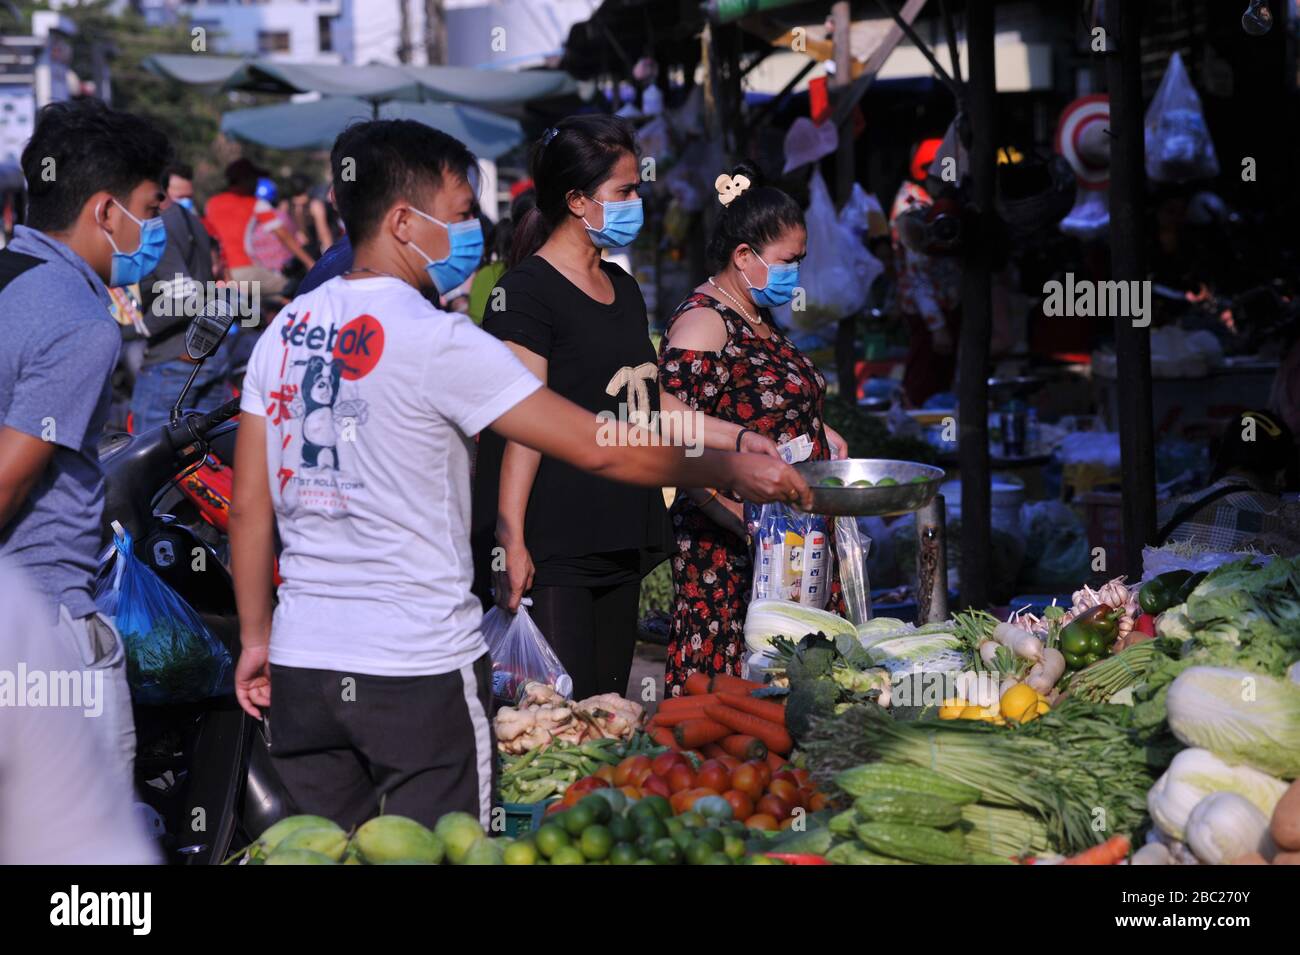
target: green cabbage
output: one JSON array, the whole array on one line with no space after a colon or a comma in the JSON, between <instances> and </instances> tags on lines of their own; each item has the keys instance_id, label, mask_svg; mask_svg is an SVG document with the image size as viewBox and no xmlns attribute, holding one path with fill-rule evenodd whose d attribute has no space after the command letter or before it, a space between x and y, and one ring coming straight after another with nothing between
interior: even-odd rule
<instances>
[{"instance_id":1,"label":"green cabbage","mask_svg":"<svg viewBox=\"0 0 1300 955\"><path fill-rule=\"evenodd\" d=\"M796 643L809 634L820 632L833 640L842 634L856 638L856 630L852 623L836 614L788 601L773 599L759 599L751 602L746 615L743 631L746 645L750 653L765 653L775 637L785 637Z\"/></svg>"},{"instance_id":2,"label":"green cabbage","mask_svg":"<svg viewBox=\"0 0 1300 955\"><path fill-rule=\"evenodd\" d=\"M1259 673L1218 667L1193 666L1174 679L1166 699L1168 722L1175 735L1186 745L1207 749L1230 763L1247 765L1272 775L1290 779L1300 777L1300 686Z\"/></svg>"},{"instance_id":3,"label":"green cabbage","mask_svg":"<svg viewBox=\"0 0 1300 955\"><path fill-rule=\"evenodd\" d=\"M902 670L931 672L935 671L958 670L965 668L969 661L962 649L963 645L961 639L950 633L918 633L912 635L893 638L874 643L867 649L874 663L884 667L892 673Z\"/></svg>"},{"instance_id":4,"label":"green cabbage","mask_svg":"<svg viewBox=\"0 0 1300 955\"><path fill-rule=\"evenodd\" d=\"M1231 766L1207 750L1194 748L1181 751L1175 756L1167 770L1148 791L1147 804L1150 816L1160 830L1172 838L1182 841L1186 835L1185 830L1192 812L1202 799L1215 792L1230 792L1243 796L1266 816L1270 815L1287 788L1284 782L1245 766Z\"/></svg>"}]
</instances>

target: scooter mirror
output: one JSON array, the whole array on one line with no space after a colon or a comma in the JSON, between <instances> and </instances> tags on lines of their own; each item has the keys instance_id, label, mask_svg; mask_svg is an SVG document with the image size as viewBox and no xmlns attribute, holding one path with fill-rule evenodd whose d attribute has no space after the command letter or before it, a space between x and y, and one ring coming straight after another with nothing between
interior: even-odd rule
<instances>
[{"instance_id":1,"label":"scooter mirror","mask_svg":"<svg viewBox=\"0 0 1300 955\"><path fill-rule=\"evenodd\" d=\"M208 357L215 352L230 329L235 317L234 311L223 298L212 298L205 305L202 311L193 318L187 330L185 342L188 355L193 361L199 361Z\"/></svg>"}]
</instances>

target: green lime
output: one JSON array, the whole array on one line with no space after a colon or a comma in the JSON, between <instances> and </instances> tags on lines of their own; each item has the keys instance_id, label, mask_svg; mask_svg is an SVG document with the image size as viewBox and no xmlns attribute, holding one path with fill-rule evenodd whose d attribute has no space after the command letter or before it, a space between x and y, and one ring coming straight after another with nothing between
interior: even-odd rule
<instances>
[{"instance_id":1,"label":"green lime","mask_svg":"<svg viewBox=\"0 0 1300 955\"><path fill-rule=\"evenodd\" d=\"M505 848L503 858L506 865L537 865L539 854L536 846L531 840L521 840L512 843Z\"/></svg>"},{"instance_id":2,"label":"green lime","mask_svg":"<svg viewBox=\"0 0 1300 955\"><path fill-rule=\"evenodd\" d=\"M539 852L548 859L552 858L558 850L571 844L570 838L567 832L557 824L548 821L537 830L534 839Z\"/></svg>"},{"instance_id":3,"label":"green lime","mask_svg":"<svg viewBox=\"0 0 1300 955\"><path fill-rule=\"evenodd\" d=\"M668 835L673 835L680 832L685 831L686 827L679 817L673 817L662 821L665 827Z\"/></svg>"},{"instance_id":4,"label":"green lime","mask_svg":"<svg viewBox=\"0 0 1300 955\"><path fill-rule=\"evenodd\" d=\"M688 829L694 829L703 827L706 823L705 817L700 813L692 810L681 814L676 818Z\"/></svg>"},{"instance_id":5,"label":"green lime","mask_svg":"<svg viewBox=\"0 0 1300 955\"><path fill-rule=\"evenodd\" d=\"M608 800L598 795L593 794L585 797L578 802L575 808L585 808L591 812L593 821L599 824L607 823L612 815L612 807Z\"/></svg>"},{"instance_id":6,"label":"green lime","mask_svg":"<svg viewBox=\"0 0 1300 955\"><path fill-rule=\"evenodd\" d=\"M652 858L644 857L639 859L634 863L637 865L658 865Z\"/></svg>"},{"instance_id":7,"label":"green lime","mask_svg":"<svg viewBox=\"0 0 1300 955\"><path fill-rule=\"evenodd\" d=\"M586 860L582 853L576 848L571 845L562 847L555 853L551 859L552 865L582 865L586 864Z\"/></svg>"},{"instance_id":8,"label":"green lime","mask_svg":"<svg viewBox=\"0 0 1300 955\"><path fill-rule=\"evenodd\" d=\"M730 858L734 860L742 859L746 853L746 848L744 840L737 836L729 834L724 837L723 852Z\"/></svg>"},{"instance_id":9,"label":"green lime","mask_svg":"<svg viewBox=\"0 0 1300 955\"><path fill-rule=\"evenodd\" d=\"M682 861L682 851L672 839L660 839L653 844L650 856L657 865L680 865Z\"/></svg>"},{"instance_id":10,"label":"green lime","mask_svg":"<svg viewBox=\"0 0 1300 955\"><path fill-rule=\"evenodd\" d=\"M826 487L844 487L844 482L841 478L830 476L823 479L820 483L821 486Z\"/></svg>"},{"instance_id":11,"label":"green lime","mask_svg":"<svg viewBox=\"0 0 1300 955\"><path fill-rule=\"evenodd\" d=\"M898 485L898 481L892 477L886 477L879 479L876 483L876 487L890 486L894 486Z\"/></svg>"},{"instance_id":12,"label":"green lime","mask_svg":"<svg viewBox=\"0 0 1300 955\"><path fill-rule=\"evenodd\" d=\"M648 836L654 839L664 838L670 835L670 830L666 822L655 816L636 821L639 833L643 836Z\"/></svg>"},{"instance_id":13,"label":"green lime","mask_svg":"<svg viewBox=\"0 0 1300 955\"><path fill-rule=\"evenodd\" d=\"M684 851L685 862L689 865L703 865L713 854L713 849L706 843L699 840L690 842L685 848Z\"/></svg>"},{"instance_id":14,"label":"green lime","mask_svg":"<svg viewBox=\"0 0 1300 955\"><path fill-rule=\"evenodd\" d=\"M710 865L733 865L733 860L729 856L722 852L713 852L703 864Z\"/></svg>"},{"instance_id":15,"label":"green lime","mask_svg":"<svg viewBox=\"0 0 1300 955\"><path fill-rule=\"evenodd\" d=\"M596 820L592 807L579 804L564 813L564 819L563 824L566 831L572 836L578 836L589 826L595 824Z\"/></svg>"},{"instance_id":16,"label":"green lime","mask_svg":"<svg viewBox=\"0 0 1300 955\"><path fill-rule=\"evenodd\" d=\"M603 825L593 825L584 830L579 841L579 845L584 856L590 860L601 860L608 857L614 844L613 838L609 830Z\"/></svg>"},{"instance_id":17,"label":"green lime","mask_svg":"<svg viewBox=\"0 0 1300 955\"><path fill-rule=\"evenodd\" d=\"M724 846L724 837L722 833L716 829L705 829L695 833L695 839L708 845L712 851L721 851Z\"/></svg>"},{"instance_id":18,"label":"green lime","mask_svg":"<svg viewBox=\"0 0 1300 955\"><path fill-rule=\"evenodd\" d=\"M695 840L693 832L688 830L684 830L670 835L670 840L682 850L683 854Z\"/></svg>"},{"instance_id":19,"label":"green lime","mask_svg":"<svg viewBox=\"0 0 1300 955\"><path fill-rule=\"evenodd\" d=\"M660 819L665 819L669 818L673 815L671 805L668 799L659 795L653 794L643 796L638 803L638 807L645 806L650 808L658 815Z\"/></svg>"},{"instance_id":20,"label":"green lime","mask_svg":"<svg viewBox=\"0 0 1300 955\"><path fill-rule=\"evenodd\" d=\"M653 846L660 838L653 835L641 835L636 839L634 846L641 856L648 856Z\"/></svg>"},{"instance_id":21,"label":"green lime","mask_svg":"<svg viewBox=\"0 0 1300 955\"><path fill-rule=\"evenodd\" d=\"M859 479L852 482L849 486L858 488L871 487L873 483L868 479Z\"/></svg>"},{"instance_id":22,"label":"green lime","mask_svg":"<svg viewBox=\"0 0 1300 955\"><path fill-rule=\"evenodd\" d=\"M915 484L921 484L928 483L931 479L924 475L917 475L911 479L908 483Z\"/></svg>"},{"instance_id":23,"label":"green lime","mask_svg":"<svg viewBox=\"0 0 1300 955\"><path fill-rule=\"evenodd\" d=\"M629 844L621 843L613 846L610 853L609 860L612 865L629 865L634 864L640 860L641 855L636 848Z\"/></svg>"},{"instance_id":24,"label":"green lime","mask_svg":"<svg viewBox=\"0 0 1300 955\"><path fill-rule=\"evenodd\" d=\"M615 816L607 823L610 833L616 843L631 843L636 839L639 833L637 825L631 820L622 816Z\"/></svg>"}]
</instances>

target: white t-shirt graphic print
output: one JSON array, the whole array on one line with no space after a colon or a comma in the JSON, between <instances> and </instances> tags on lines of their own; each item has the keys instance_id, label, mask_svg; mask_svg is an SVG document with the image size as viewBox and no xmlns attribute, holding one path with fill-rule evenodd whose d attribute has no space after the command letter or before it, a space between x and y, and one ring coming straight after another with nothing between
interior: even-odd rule
<instances>
[{"instance_id":1,"label":"white t-shirt graphic print","mask_svg":"<svg viewBox=\"0 0 1300 955\"><path fill-rule=\"evenodd\" d=\"M504 345L462 316L434 309L414 288L395 278L377 277L351 281L337 277L289 304L257 341L245 380L240 410L266 418L269 481L281 541L279 602L274 618L269 659L278 665L390 676L430 675L456 671L485 652L479 603L471 594L469 474L473 436L541 386Z\"/></svg>"}]
</instances>

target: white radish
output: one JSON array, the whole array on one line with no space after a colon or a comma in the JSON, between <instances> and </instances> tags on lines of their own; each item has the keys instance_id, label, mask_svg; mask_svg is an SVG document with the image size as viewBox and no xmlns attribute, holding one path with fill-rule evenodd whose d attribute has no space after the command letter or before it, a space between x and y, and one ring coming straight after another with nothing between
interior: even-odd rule
<instances>
[{"instance_id":1,"label":"white radish","mask_svg":"<svg viewBox=\"0 0 1300 955\"><path fill-rule=\"evenodd\" d=\"M981 660L986 667L993 668L996 658L996 652L1000 645L995 640L986 640L979 645L979 653Z\"/></svg>"},{"instance_id":2,"label":"white radish","mask_svg":"<svg viewBox=\"0 0 1300 955\"><path fill-rule=\"evenodd\" d=\"M1041 640L1032 634L1018 639L1013 648L1014 654L1018 657L1036 662L1040 660L1044 649Z\"/></svg>"},{"instance_id":3,"label":"white radish","mask_svg":"<svg viewBox=\"0 0 1300 955\"><path fill-rule=\"evenodd\" d=\"M1051 693L1053 688L1063 675L1066 667L1066 662L1062 653L1054 648L1048 648L1043 651L1041 659L1031 669L1025 681L1031 688L1044 695Z\"/></svg>"}]
</instances>

